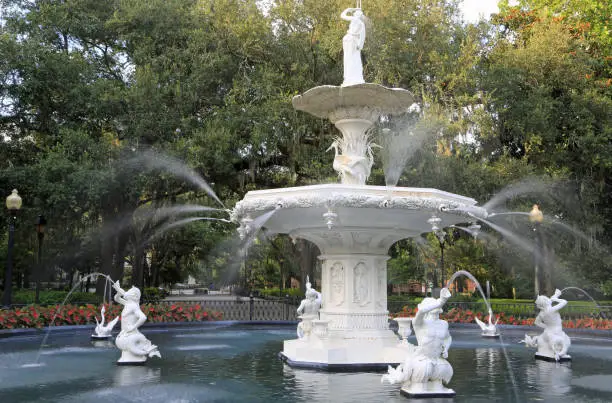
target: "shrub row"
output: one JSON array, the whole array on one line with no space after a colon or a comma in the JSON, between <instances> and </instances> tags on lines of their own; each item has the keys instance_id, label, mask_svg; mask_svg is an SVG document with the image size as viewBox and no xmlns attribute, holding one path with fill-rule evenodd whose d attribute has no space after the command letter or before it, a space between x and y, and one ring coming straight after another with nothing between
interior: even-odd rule
<instances>
[{"instance_id":1,"label":"shrub row","mask_svg":"<svg viewBox=\"0 0 612 403\"><path fill-rule=\"evenodd\" d=\"M456 308L453 308L448 311L443 313L440 317L450 323L475 323L475 317L486 323L488 319L488 315L478 312ZM583 318L582 319L564 320L562 325L566 328L584 328L593 329L612 330L612 320L605 319ZM535 318L521 318L501 312L494 314L498 324L534 326ZM414 308L404 307L401 312L391 316L395 317L414 317L418 309Z\"/></svg>"},{"instance_id":2,"label":"shrub row","mask_svg":"<svg viewBox=\"0 0 612 403\"><path fill-rule=\"evenodd\" d=\"M100 313L100 306L89 304L81 306L68 305L58 306L42 306L32 305L25 307L8 310L0 310L0 329L31 328L39 328L50 326L95 324L95 319ZM147 316L148 322L180 322L201 321L222 320L223 313L206 310L199 304L189 304L177 303L175 304L142 304L141 309ZM122 306L117 304L105 304L106 310L105 318L107 322L121 315Z\"/></svg>"}]
</instances>

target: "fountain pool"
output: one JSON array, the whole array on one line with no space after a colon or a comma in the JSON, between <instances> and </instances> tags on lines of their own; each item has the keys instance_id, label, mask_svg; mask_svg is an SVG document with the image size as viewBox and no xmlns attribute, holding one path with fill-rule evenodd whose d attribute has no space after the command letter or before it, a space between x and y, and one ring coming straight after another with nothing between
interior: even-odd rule
<instances>
[{"instance_id":1,"label":"fountain pool","mask_svg":"<svg viewBox=\"0 0 612 403\"><path fill-rule=\"evenodd\" d=\"M142 330L164 355L164 359L151 361L144 366L122 367L115 364L120 353L111 342L91 342L89 328L52 331L37 367L23 367L36 359L42 336L13 336L0 339L0 392L2 403L49 402L239 402L404 402L408 401L447 402L532 401L577 402L609 402L612 391L612 340L572 335L572 363L557 364L533 359L533 353L516 342L524 336L525 329L504 329L503 334L510 366L506 363L499 339L481 339L480 328L452 327L453 345L448 359L456 372L449 386L458 393L454 399L407 399L401 396L397 386L381 384L381 374L372 372L346 373L319 372L289 367L276 357L285 339L294 337L296 325L242 325L218 322L199 326L164 327L146 326ZM511 368L516 385L512 384L509 368Z\"/></svg>"}]
</instances>

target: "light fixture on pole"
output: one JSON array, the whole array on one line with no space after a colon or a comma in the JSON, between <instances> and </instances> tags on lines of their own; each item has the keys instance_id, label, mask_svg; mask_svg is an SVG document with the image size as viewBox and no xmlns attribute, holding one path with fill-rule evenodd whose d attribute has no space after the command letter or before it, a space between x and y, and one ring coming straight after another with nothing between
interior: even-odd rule
<instances>
[{"instance_id":1,"label":"light fixture on pole","mask_svg":"<svg viewBox=\"0 0 612 403\"><path fill-rule=\"evenodd\" d=\"M532 209L529 214L529 220L533 225L533 230L535 233L534 264L534 288L536 299L540 294L540 288L542 284L540 280L541 276L541 271L542 245L542 234L540 228L540 226L544 219L543 213L539 208L539 204L534 204Z\"/></svg>"},{"instance_id":2,"label":"light fixture on pole","mask_svg":"<svg viewBox=\"0 0 612 403\"><path fill-rule=\"evenodd\" d=\"M5 309L9 309L11 305L12 291L12 255L14 243L14 236L16 216L22 205L22 200L15 188L6 199L6 206L9 211L9 231L6 268L5 272L4 289L2 304Z\"/></svg>"},{"instance_id":3,"label":"light fixture on pole","mask_svg":"<svg viewBox=\"0 0 612 403\"><path fill-rule=\"evenodd\" d=\"M36 278L35 299L35 303L38 304L39 302L40 284L40 280L43 273L42 267L42 247L44 236L44 232L47 221L43 215L39 215L36 224L36 229L38 241L38 246L37 271Z\"/></svg>"}]
</instances>

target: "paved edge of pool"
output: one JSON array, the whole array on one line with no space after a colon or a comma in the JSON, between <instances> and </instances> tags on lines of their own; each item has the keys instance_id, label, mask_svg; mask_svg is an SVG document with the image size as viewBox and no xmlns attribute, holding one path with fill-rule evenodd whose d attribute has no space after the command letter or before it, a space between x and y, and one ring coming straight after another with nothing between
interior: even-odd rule
<instances>
[{"instance_id":1,"label":"paved edge of pool","mask_svg":"<svg viewBox=\"0 0 612 403\"><path fill-rule=\"evenodd\" d=\"M242 326L296 326L299 321L283 321L266 320L262 321L203 321L181 322L151 323L146 323L142 326L142 330L163 331L178 328L195 327ZM29 336L43 334L48 331L57 332L64 332L93 330L95 326L91 324L89 325L70 325L46 327L41 329L33 328L5 329L0 329L0 338L14 337L19 336ZM564 331L571 336L591 336L604 339L608 338L612 340L612 330L564 328ZM517 330L538 332L543 329L535 326L513 325L498 325L499 330ZM471 329L478 330L478 325L470 323L449 323L450 329Z\"/></svg>"}]
</instances>

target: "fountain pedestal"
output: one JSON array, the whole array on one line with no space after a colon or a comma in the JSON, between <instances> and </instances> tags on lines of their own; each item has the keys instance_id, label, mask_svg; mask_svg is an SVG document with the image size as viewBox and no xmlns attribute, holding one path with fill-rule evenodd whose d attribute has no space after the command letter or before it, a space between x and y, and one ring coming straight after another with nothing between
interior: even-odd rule
<instances>
[{"instance_id":1,"label":"fountain pedestal","mask_svg":"<svg viewBox=\"0 0 612 403\"><path fill-rule=\"evenodd\" d=\"M361 241L367 243L372 242L373 235L362 231L348 234L335 233L337 246L324 248L319 237L322 234L331 234L329 230L318 234L307 234L310 240L316 240L320 248L345 253L332 253L319 256L322 261L322 293L323 307L320 311L320 322L325 322L325 330L313 331L309 338L285 341L282 356L290 365L333 370L368 369L386 369L389 364L398 362L402 351L397 336L389 329L386 292L386 262L389 256L380 254L350 254L341 247Z\"/></svg>"}]
</instances>

